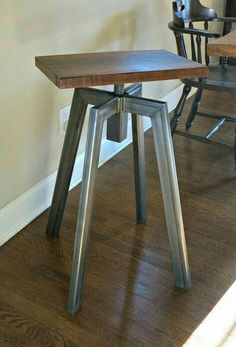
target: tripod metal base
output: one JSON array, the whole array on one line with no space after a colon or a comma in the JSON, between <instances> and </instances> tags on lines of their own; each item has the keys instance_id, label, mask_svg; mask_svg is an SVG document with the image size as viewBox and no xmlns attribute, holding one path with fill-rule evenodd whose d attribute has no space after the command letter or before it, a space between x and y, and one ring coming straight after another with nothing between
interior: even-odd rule
<instances>
[{"instance_id":1,"label":"tripod metal base","mask_svg":"<svg viewBox=\"0 0 236 347\"><path fill-rule=\"evenodd\" d=\"M142 116L147 116L151 118L156 154L160 177L167 226L175 281L176 286L189 289L191 285L181 208L173 148L170 126L168 120L167 107L165 103L135 96L141 94L141 84L131 86L129 90L120 95L93 89L80 89L75 91L70 119L64 145L47 231L52 235L58 235L61 220L69 185L76 150L81 132L82 124L87 104L94 104L90 111L81 192L75 239L68 309L70 314L74 314L81 304L83 288L86 258L94 199L94 191L101 144L103 125L105 121L118 114L122 117L122 115L132 114L132 123L134 154L134 162L137 223L145 223L146 217L146 199L144 157L144 134L142 126ZM77 126L75 130L72 123L73 118ZM69 158L73 161L67 168ZM60 201L60 194L63 194L63 201ZM60 206L59 212L55 206ZM77 106L80 101L80 107Z\"/></svg>"}]
</instances>

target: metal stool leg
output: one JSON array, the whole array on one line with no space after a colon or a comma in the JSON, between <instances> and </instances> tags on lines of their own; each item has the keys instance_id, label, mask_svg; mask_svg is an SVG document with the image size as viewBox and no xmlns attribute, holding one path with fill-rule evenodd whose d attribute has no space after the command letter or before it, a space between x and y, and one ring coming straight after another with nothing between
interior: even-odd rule
<instances>
[{"instance_id":1,"label":"metal stool leg","mask_svg":"<svg viewBox=\"0 0 236 347\"><path fill-rule=\"evenodd\" d=\"M76 89L73 97L71 110L66 133L59 168L50 211L47 228L47 233L53 236L58 236L59 234L61 223L72 174L77 151L79 143L88 104L96 104L111 100L113 97L108 92L92 88L85 88L81 89Z\"/></svg>"},{"instance_id":2,"label":"metal stool leg","mask_svg":"<svg viewBox=\"0 0 236 347\"><path fill-rule=\"evenodd\" d=\"M156 153L159 171L166 219L174 273L175 281L176 285L188 289L191 287L191 281L188 262L184 231L178 185L173 147L173 145L169 123L166 103L161 102L148 99L127 96L125 102L125 110L132 113L138 113L150 117L152 121L153 133Z\"/></svg>"},{"instance_id":3,"label":"metal stool leg","mask_svg":"<svg viewBox=\"0 0 236 347\"><path fill-rule=\"evenodd\" d=\"M166 219L170 246L172 257L172 262L176 285L188 289L191 287L191 282L189 270L183 223L179 192L175 162L171 133L168 118L168 114L166 105L164 105L159 112L152 117L152 123L154 140L157 159L160 177L163 199Z\"/></svg>"},{"instance_id":4,"label":"metal stool leg","mask_svg":"<svg viewBox=\"0 0 236 347\"><path fill-rule=\"evenodd\" d=\"M99 158L103 127L103 123L106 118L103 116L103 112L109 116L110 114L114 115L118 111L117 103L117 99L114 99L98 109L94 107L91 109L89 121L84 164L79 210L78 214L75 240L71 280L69 297L68 310L69 314L74 314L77 309L79 309L81 302L83 290L84 274L87 249L90 230L90 225L93 208L95 182Z\"/></svg>"},{"instance_id":5,"label":"metal stool leg","mask_svg":"<svg viewBox=\"0 0 236 347\"><path fill-rule=\"evenodd\" d=\"M132 116L132 124L133 146L134 170L135 186L136 208L136 216L137 224L145 224L146 222L147 207L146 198L146 188L145 165L145 154L144 137L143 120L142 116L138 116L137 114L132 113L131 118ZM125 91L129 96L135 96L142 97L142 84L138 83L139 84L133 84L126 88Z\"/></svg>"},{"instance_id":6,"label":"metal stool leg","mask_svg":"<svg viewBox=\"0 0 236 347\"><path fill-rule=\"evenodd\" d=\"M135 185L136 203L136 216L138 224L145 224L146 220L146 212L147 208L146 199L146 193L145 170L145 159L144 142L144 138L143 121L142 117L132 113L132 122L133 144L134 168Z\"/></svg>"},{"instance_id":7,"label":"metal stool leg","mask_svg":"<svg viewBox=\"0 0 236 347\"><path fill-rule=\"evenodd\" d=\"M81 98L79 89L75 89L73 98L72 103L71 110L66 133L57 177L53 198L48 221L46 232L53 236L58 236L60 230L61 222L65 206L67 196L72 174L77 151L80 139L87 107L87 103Z\"/></svg>"}]
</instances>

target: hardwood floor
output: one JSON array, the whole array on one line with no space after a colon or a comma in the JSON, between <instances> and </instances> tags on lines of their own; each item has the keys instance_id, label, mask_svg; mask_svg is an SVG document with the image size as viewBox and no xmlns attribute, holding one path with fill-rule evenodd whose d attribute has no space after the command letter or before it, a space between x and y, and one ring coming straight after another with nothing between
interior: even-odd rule
<instances>
[{"instance_id":1,"label":"hardwood floor","mask_svg":"<svg viewBox=\"0 0 236 347\"><path fill-rule=\"evenodd\" d=\"M170 255L151 131L146 134L146 165L148 197L148 216L146 226L136 225L132 159L131 145L99 170L97 182L96 195L83 304L82 309L71 318L66 312L70 275L72 250L79 194L79 187L69 193L60 239L48 239L45 234L48 211L44 213L0 249L0 271L1 275L0 296L0 347L20 346L24 347L51 346L130 346L171 347L182 346L234 282L236 277L236 177L233 165L233 151L193 141L176 135L174 140L184 220L193 286L189 292L174 288L170 260ZM220 112L221 101L216 94L208 94L204 99L202 107L206 109L214 107ZM233 98L225 94L223 106L232 114L236 111ZM224 136L233 142L233 125L225 127ZM205 128L204 121L196 121L197 130Z\"/></svg>"}]
</instances>

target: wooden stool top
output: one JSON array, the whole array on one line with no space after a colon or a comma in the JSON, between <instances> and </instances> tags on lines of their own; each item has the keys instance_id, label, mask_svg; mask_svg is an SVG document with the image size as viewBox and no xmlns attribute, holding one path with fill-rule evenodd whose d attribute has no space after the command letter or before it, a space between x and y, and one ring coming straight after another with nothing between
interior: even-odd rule
<instances>
[{"instance_id":1,"label":"wooden stool top","mask_svg":"<svg viewBox=\"0 0 236 347\"><path fill-rule=\"evenodd\" d=\"M58 88L77 88L103 85L153 81L173 79L183 79L197 77L203 77L207 76L208 70L205 66L191 61L164 50L144 50L140 51L128 51L78 54L66 55L41 56L35 58L36 65Z\"/></svg>"}]
</instances>

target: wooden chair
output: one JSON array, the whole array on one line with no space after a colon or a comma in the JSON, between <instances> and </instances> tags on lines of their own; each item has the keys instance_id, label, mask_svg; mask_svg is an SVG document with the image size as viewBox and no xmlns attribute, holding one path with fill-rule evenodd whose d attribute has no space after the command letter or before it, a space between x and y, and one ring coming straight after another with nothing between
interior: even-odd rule
<instances>
[{"instance_id":1,"label":"wooden chair","mask_svg":"<svg viewBox=\"0 0 236 347\"><path fill-rule=\"evenodd\" d=\"M172 134L175 133L192 138L205 143L216 143L222 146L232 147L232 145L214 140L212 138L225 122L235 122L236 120L231 117L224 115L218 115L201 112L198 111L202 95L204 90L209 90L235 92L236 88L236 66L227 64L229 58L220 58L219 63L213 65L207 51L208 40L212 38L217 38L221 36L220 32L209 31L209 22L219 22L227 23L228 30L231 30L233 22L236 22L236 18L228 18L218 17L216 12L212 9L202 6L199 0L187 0L173 2L173 21L169 23L169 29L173 31L176 39L178 55L206 64L209 68L209 75L205 78L198 78L182 80L184 85L183 92L172 118L171 123ZM196 115L216 119L216 123L205 135L201 136L190 133L188 130L193 124ZM181 116L186 99L192 88L196 86L197 90L186 123L186 131L179 131L176 128ZM186 33L190 39L190 57L187 52ZM196 22L203 22L203 29L194 28Z\"/></svg>"}]
</instances>

